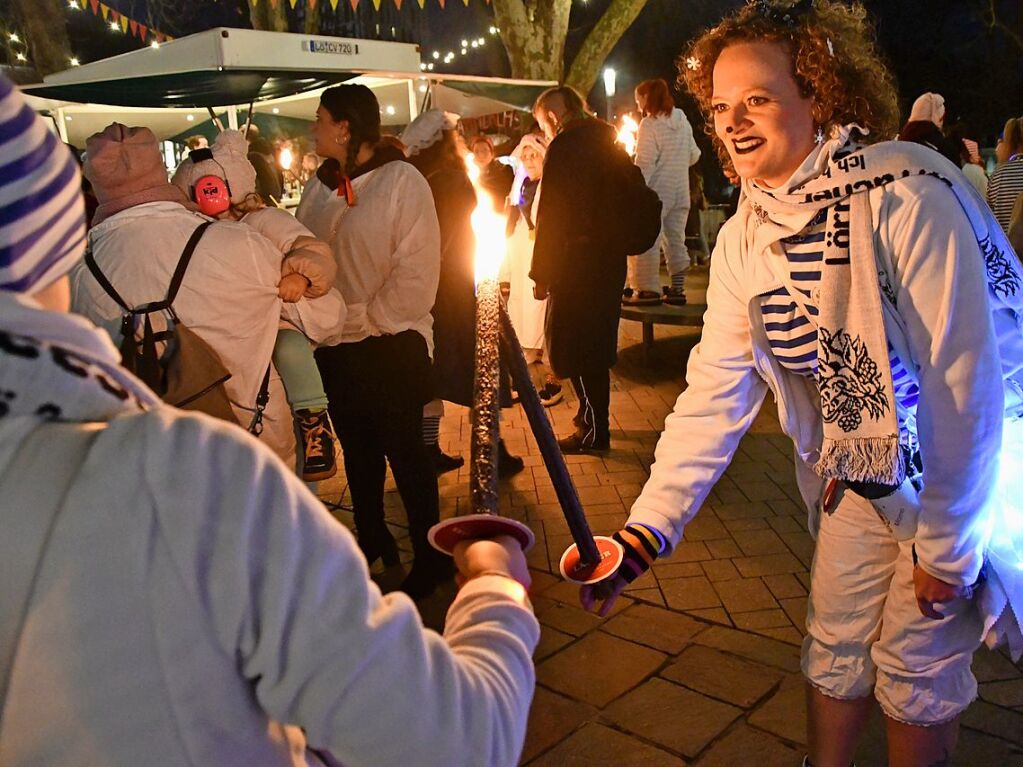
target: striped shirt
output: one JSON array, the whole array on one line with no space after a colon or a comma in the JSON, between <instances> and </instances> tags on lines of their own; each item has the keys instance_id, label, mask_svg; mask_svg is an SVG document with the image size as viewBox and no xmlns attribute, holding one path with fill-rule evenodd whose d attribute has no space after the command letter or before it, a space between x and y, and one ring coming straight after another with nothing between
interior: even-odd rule
<instances>
[{"instance_id":1,"label":"striped shirt","mask_svg":"<svg viewBox=\"0 0 1023 767\"><path fill-rule=\"evenodd\" d=\"M761 296L761 310L769 345L774 356L781 366L797 375L815 377L817 373L817 344L819 311L812 299L813 290L820 283L826 218L828 209L824 209L798 234L782 240L791 282L796 293L792 294L787 287L781 287ZM915 433L915 412L920 389L889 343L888 348L896 402L899 412L900 429L908 428Z\"/></svg>"},{"instance_id":2,"label":"striped shirt","mask_svg":"<svg viewBox=\"0 0 1023 767\"><path fill-rule=\"evenodd\" d=\"M85 234L84 209L79 171L71 154L28 106L21 94L10 81L0 75L0 289L15 292L30 292L46 286L68 271L82 256Z\"/></svg>"},{"instance_id":3,"label":"striped shirt","mask_svg":"<svg viewBox=\"0 0 1023 767\"><path fill-rule=\"evenodd\" d=\"M1008 232L1012 211L1017 199L1023 191L1023 153L998 166L994 171L988 183L987 200L994 213L995 217L1004 231Z\"/></svg>"}]
</instances>

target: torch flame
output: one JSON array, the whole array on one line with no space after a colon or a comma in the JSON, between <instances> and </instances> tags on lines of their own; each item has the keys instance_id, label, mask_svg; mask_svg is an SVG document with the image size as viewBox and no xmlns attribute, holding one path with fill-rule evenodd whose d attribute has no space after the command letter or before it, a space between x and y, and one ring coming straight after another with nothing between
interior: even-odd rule
<instances>
[{"instance_id":1,"label":"torch flame","mask_svg":"<svg viewBox=\"0 0 1023 767\"><path fill-rule=\"evenodd\" d=\"M477 287L486 280L497 281L506 252L505 217L494 208L491 195L480 186L480 170L475 162L472 154L468 154L465 159L467 173L476 193L477 205L471 217L471 223L476 239L475 262L475 280Z\"/></svg>"},{"instance_id":2,"label":"torch flame","mask_svg":"<svg viewBox=\"0 0 1023 767\"><path fill-rule=\"evenodd\" d=\"M281 168L286 170L291 168L293 161L293 154L290 148L284 147L279 154L279 164Z\"/></svg>"},{"instance_id":3,"label":"torch flame","mask_svg":"<svg viewBox=\"0 0 1023 767\"><path fill-rule=\"evenodd\" d=\"M622 125L617 134L617 142L622 145L630 156L634 156L637 142L638 124L631 115L625 115L622 121Z\"/></svg>"}]
</instances>

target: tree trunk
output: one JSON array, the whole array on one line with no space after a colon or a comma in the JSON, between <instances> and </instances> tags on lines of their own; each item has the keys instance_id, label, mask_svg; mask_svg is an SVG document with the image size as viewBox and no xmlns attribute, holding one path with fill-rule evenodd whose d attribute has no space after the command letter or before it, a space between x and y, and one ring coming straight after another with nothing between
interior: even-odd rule
<instances>
[{"instance_id":1,"label":"tree trunk","mask_svg":"<svg viewBox=\"0 0 1023 767\"><path fill-rule=\"evenodd\" d=\"M493 0L495 18L502 41L508 53L512 77L533 79L561 81L564 71L564 49L572 0Z\"/></svg>"},{"instance_id":2,"label":"tree trunk","mask_svg":"<svg viewBox=\"0 0 1023 767\"><path fill-rule=\"evenodd\" d=\"M647 3L647 0L614 0L587 37L572 63L565 82L585 94L590 92L596 82L602 65L623 34L635 20Z\"/></svg>"},{"instance_id":3,"label":"tree trunk","mask_svg":"<svg viewBox=\"0 0 1023 767\"><path fill-rule=\"evenodd\" d=\"M286 4L287 0L260 0L266 5L267 21L268 22L267 29L272 31L283 32L289 31L289 27L286 12Z\"/></svg>"},{"instance_id":4,"label":"tree trunk","mask_svg":"<svg viewBox=\"0 0 1023 767\"><path fill-rule=\"evenodd\" d=\"M269 0L248 0L249 13L251 26L255 30L267 30L266 8Z\"/></svg>"},{"instance_id":5,"label":"tree trunk","mask_svg":"<svg viewBox=\"0 0 1023 767\"><path fill-rule=\"evenodd\" d=\"M65 22L66 1L58 0L13 0L14 9L19 18L29 51L31 62L39 74L43 76L66 69L70 66L71 50Z\"/></svg>"},{"instance_id":6,"label":"tree trunk","mask_svg":"<svg viewBox=\"0 0 1023 767\"><path fill-rule=\"evenodd\" d=\"M305 9L304 32L307 34L318 34L320 30L320 17L321 3L328 1L326 0L305 0Z\"/></svg>"}]
</instances>

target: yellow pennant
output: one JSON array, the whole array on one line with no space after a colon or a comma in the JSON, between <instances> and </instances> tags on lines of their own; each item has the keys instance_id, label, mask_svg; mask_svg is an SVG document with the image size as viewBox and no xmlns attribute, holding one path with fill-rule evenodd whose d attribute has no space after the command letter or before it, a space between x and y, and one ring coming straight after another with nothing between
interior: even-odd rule
<instances>
[{"instance_id":1,"label":"yellow pennant","mask_svg":"<svg viewBox=\"0 0 1023 767\"><path fill-rule=\"evenodd\" d=\"M293 10L296 7L297 1L298 0L289 0L289 2Z\"/></svg>"},{"instance_id":2,"label":"yellow pennant","mask_svg":"<svg viewBox=\"0 0 1023 767\"><path fill-rule=\"evenodd\" d=\"M376 11L379 11L381 6L381 0L372 0L373 2L374 7Z\"/></svg>"},{"instance_id":3,"label":"yellow pennant","mask_svg":"<svg viewBox=\"0 0 1023 767\"><path fill-rule=\"evenodd\" d=\"M100 6L101 14L105 22L107 20L110 12L110 8L104 4L101 3Z\"/></svg>"},{"instance_id":4,"label":"yellow pennant","mask_svg":"<svg viewBox=\"0 0 1023 767\"><path fill-rule=\"evenodd\" d=\"M333 11L336 11L338 6L339 0L329 0L331 7Z\"/></svg>"},{"instance_id":5,"label":"yellow pennant","mask_svg":"<svg viewBox=\"0 0 1023 767\"><path fill-rule=\"evenodd\" d=\"M123 15L119 16L119 21L122 32L126 33L128 28L128 19Z\"/></svg>"}]
</instances>

